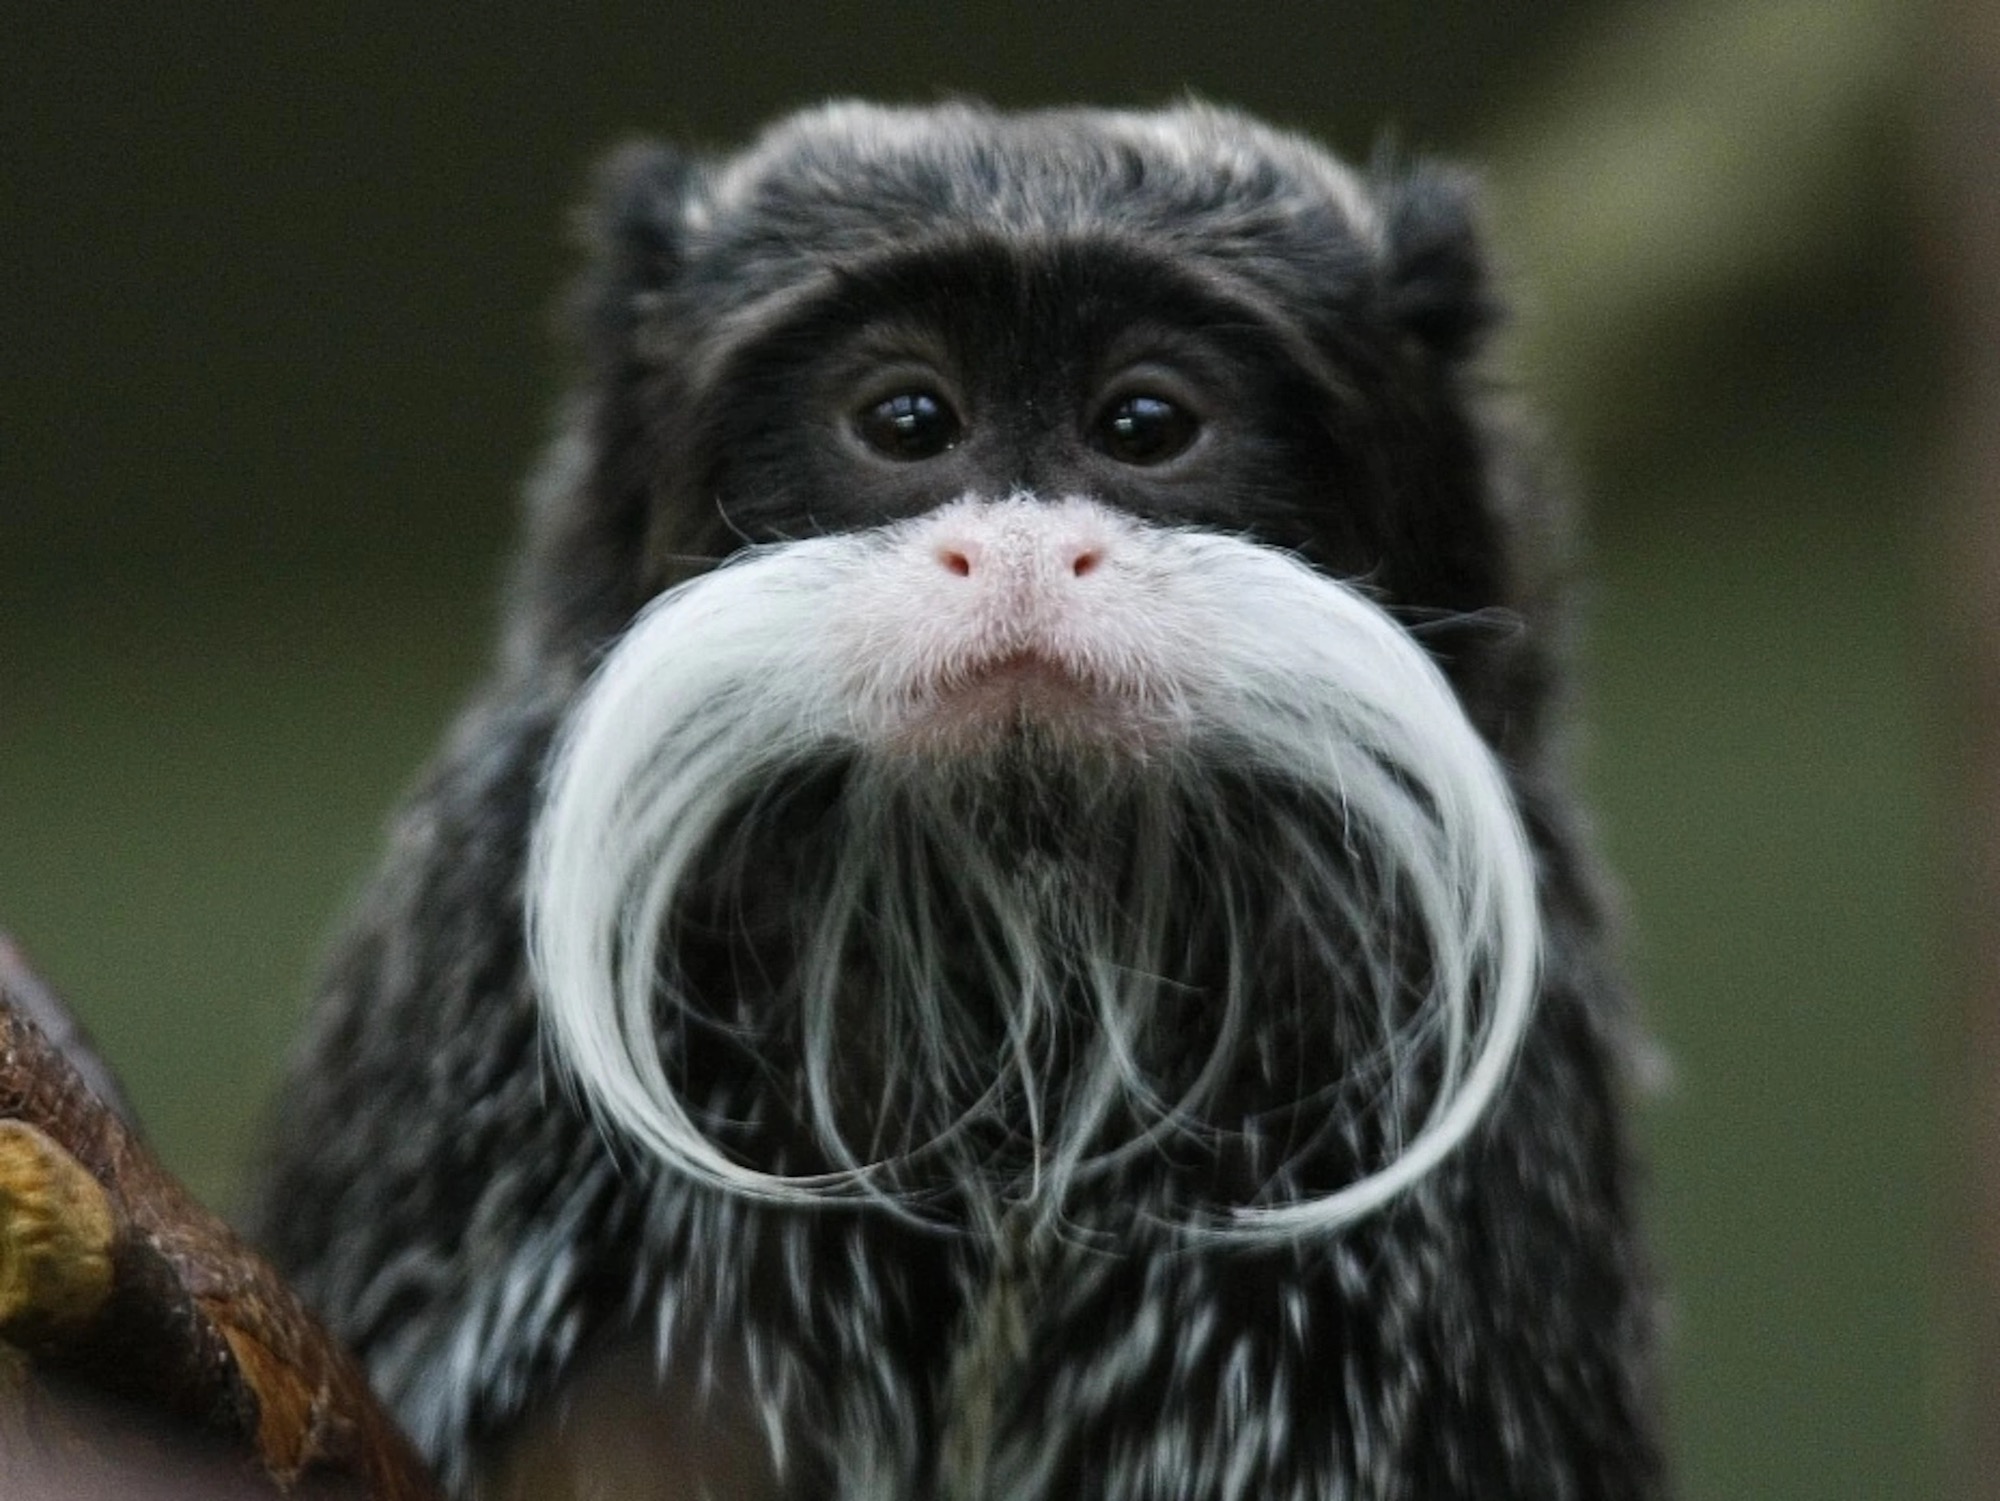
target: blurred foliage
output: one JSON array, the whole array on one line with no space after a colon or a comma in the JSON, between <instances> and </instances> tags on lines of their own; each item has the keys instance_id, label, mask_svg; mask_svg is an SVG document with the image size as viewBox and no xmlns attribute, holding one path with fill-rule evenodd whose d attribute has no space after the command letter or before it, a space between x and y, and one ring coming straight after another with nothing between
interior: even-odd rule
<instances>
[{"instance_id":1,"label":"blurred foliage","mask_svg":"<svg viewBox=\"0 0 2000 1501\"><path fill-rule=\"evenodd\" d=\"M1909 162L1921 12L1883 0L1389 6L903 7L841 3L759 9L606 7L588 28L547 7L483 7L476 43L460 10L72 6L13 17L0 59L0 411L0 916L92 1020L169 1158L213 1202L230 1198L332 914L369 864L382 817L482 664L515 488L538 445L558 365L540 324L568 260L562 218L594 153L635 128L726 144L777 110L827 94L1149 103L1192 88L1367 151L1379 135L1489 162L1501 259L1522 314L1508 351L1579 463L1594 565L1583 759L1632 908L1634 961L1674 1082L1647 1110L1659 1236L1672 1290L1675 1433L1688 1498L1931 1495L1946 1390L1933 1331L1935 960L1921 547L1937 398L1932 328L1911 251L1924 209Z\"/></svg>"}]
</instances>

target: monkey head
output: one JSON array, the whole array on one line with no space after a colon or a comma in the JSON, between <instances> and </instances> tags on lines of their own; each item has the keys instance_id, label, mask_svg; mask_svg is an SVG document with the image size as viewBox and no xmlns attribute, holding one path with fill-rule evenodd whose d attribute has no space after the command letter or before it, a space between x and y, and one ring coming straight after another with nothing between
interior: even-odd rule
<instances>
[{"instance_id":1,"label":"monkey head","mask_svg":"<svg viewBox=\"0 0 2000 1501\"><path fill-rule=\"evenodd\" d=\"M592 226L597 262L578 299L588 373L572 433L541 494L509 659L521 675L579 683L547 781L526 878L529 951L549 1030L568 1073L613 1132L700 1183L778 1204L860 1198L928 1222L985 1225L1013 1215L1117 1238L1133 1212L1186 1236L1284 1237L1345 1226L1422 1179L1472 1132L1501 1092L1531 1012L1541 948L1535 861L1507 767L1537 754L1515 522L1471 360L1493 316L1461 180L1432 170L1357 174L1304 143L1223 112L990 114L967 106L909 112L842 104L783 123L740 157L707 164L645 147L615 161Z\"/></svg>"}]
</instances>

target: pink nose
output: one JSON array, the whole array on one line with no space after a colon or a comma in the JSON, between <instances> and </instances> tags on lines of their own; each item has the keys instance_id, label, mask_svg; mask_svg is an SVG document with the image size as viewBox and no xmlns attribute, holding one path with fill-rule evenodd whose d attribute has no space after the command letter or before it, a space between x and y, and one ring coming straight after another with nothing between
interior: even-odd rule
<instances>
[{"instance_id":1,"label":"pink nose","mask_svg":"<svg viewBox=\"0 0 2000 1501\"><path fill-rule=\"evenodd\" d=\"M1113 511L1079 498L1049 500L1020 493L997 502L966 498L895 529L896 544L866 593L866 611L881 624L868 632L864 703L881 707L868 732L883 742L957 753L1008 741L1030 724L1046 739L1101 746L1139 744L1173 729L1165 706L1172 697L1166 656L1173 648L1145 535Z\"/></svg>"},{"instance_id":2,"label":"pink nose","mask_svg":"<svg viewBox=\"0 0 2000 1501\"><path fill-rule=\"evenodd\" d=\"M996 566L1005 571L1045 573L1058 576L1065 571L1074 577L1084 577L1098 566L1102 558L1102 549L1094 544L1077 541L1064 541L1046 549L1048 556L1041 558L1024 558L1004 547L990 548L983 543L960 539L941 543L938 552L939 563L949 572L960 577L972 577L976 571L984 575Z\"/></svg>"},{"instance_id":3,"label":"pink nose","mask_svg":"<svg viewBox=\"0 0 2000 1501\"><path fill-rule=\"evenodd\" d=\"M1037 601L1057 604L1072 581L1090 576L1106 563L1113 543L1100 519L1083 507L1015 501L995 506L956 508L939 516L927 541L930 554L945 574L968 581L983 595L1012 599L1024 605Z\"/></svg>"}]
</instances>

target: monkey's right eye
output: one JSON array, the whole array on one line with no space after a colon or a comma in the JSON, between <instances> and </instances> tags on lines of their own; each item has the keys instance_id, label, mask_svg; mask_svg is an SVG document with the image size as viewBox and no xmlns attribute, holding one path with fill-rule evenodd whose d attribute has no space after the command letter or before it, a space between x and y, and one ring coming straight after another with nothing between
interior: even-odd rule
<instances>
[{"instance_id":1,"label":"monkey's right eye","mask_svg":"<svg viewBox=\"0 0 2000 1501\"><path fill-rule=\"evenodd\" d=\"M868 447L881 456L905 463L933 458L955 446L963 434L963 425L957 413L944 398L925 388L895 393L862 409L855 417L856 432Z\"/></svg>"}]
</instances>

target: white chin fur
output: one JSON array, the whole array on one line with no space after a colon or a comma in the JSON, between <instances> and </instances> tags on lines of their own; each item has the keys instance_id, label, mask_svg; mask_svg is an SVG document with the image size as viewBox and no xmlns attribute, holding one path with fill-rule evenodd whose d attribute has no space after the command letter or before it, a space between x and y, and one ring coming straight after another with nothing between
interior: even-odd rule
<instances>
[{"instance_id":1,"label":"white chin fur","mask_svg":"<svg viewBox=\"0 0 2000 1501\"><path fill-rule=\"evenodd\" d=\"M1023 870L956 818L1001 762L1147 789L1136 798L1162 869L1194 824L1220 867L1199 872L1205 892L1270 891L1273 860L1291 860L1281 899L1325 932L1328 1003L1378 1017L1388 1105L1428 1078L1420 1114L1373 1169L1332 1190L1279 1195L1221 1216L1189 1204L1183 1230L1260 1239L1326 1232L1367 1214L1423 1178L1475 1128L1503 1085L1536 991L1539 935L1533 860L1503 775L1432 661L1380 608L1282 552L1214 533L1146 526L1086 502L961 502L911 522L755 550L660 597L633 623L587 688L558 746L534 838L526 895L530 957L555 1050L604 1121L677 1169L728 1192L784 1203L871 1197L908 1209L925 1172L966 1183L951 1142L988 1110L1032 1144L1033 1170L994 1197L1060 1219L1092 1176L1197 1120L1215 1078L1146 1078L1139 1041L1169 973L1174 894ZM852 834L792 901L810 904L814 952L783 994L797 1011L801 1100L830 1171L801 1176L738 1160L701 1129L661 1056L661 1008L674 1005L675 965L661 944L678 896L764 790L836 764L848 767L840 826ZM931 1087L954 1100L934 1138L877 1151L835 1105L846 942L866 928L885 1015L910 1019L908 1052L885 1070L883 1110L901 1110ZM1006 1045L996 1056L953 1045L954 984L967 965L966 935L936 929L937 903L903 885L908 822L928 819L931 842L954 852L951 912L982 912L987 983L975 1003L1003 1008ZM1273 777L1333 812L1342 850L1231 846L1215 777ZM1236 1046L1260 1024L1251 953L1228 955L1219 1037ZM1428 943L1427 990L1411 1005L1396 949L1414 923ZM1086 1011L1095 1041L1082 1057L1049 1044L1054 1007ZM1088 828L1065 841L1066 858L1088 859ZM782 889L797 872L758 870L752 878ZM1247 919L1222 939L1256 945ZM1106 1141L1112 1122L1137 1122L1122 1141Z\"/></svg>"}]
</instances>

